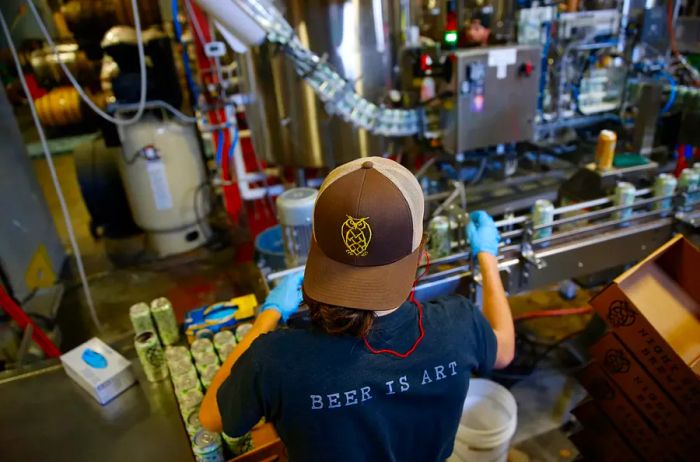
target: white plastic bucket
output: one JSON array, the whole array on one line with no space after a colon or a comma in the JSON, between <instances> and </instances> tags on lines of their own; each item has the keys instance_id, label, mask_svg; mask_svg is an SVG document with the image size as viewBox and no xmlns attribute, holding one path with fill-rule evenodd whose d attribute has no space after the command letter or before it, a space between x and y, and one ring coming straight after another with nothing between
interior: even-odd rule
<instances>
[{"instance_id":1,"label":"white plastic bucket","mask_svg":"<svg viewBox=\"0 0 700 462\"><path fill-rule=\"evenodd\" d=\"M453 454L447 461L482 462L506 462L511 439L515 432L517 424L517 404L512 394L504 387L494 382L483 379L471 379L468 392L464 403L462 415L458 429Z\"/></svg>"}]
</instances>

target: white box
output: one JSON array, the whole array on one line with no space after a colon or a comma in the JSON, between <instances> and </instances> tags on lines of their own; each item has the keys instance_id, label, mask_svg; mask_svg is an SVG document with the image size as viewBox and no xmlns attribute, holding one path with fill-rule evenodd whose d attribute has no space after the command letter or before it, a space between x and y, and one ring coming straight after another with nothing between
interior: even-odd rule
<instances>
[{"instance_id":1,"label":"white box","mask_svg":"<svg viewBox=\"0 0 700 462\"><path fill-rule=\"evenodd\" d=\"M89 393L101 404L105 404L131 386L135 381L135 377L131 368L131 363L125 358L99 339L95 337L61 356L61 361L68 376L70 377Z\"/></svg>"}]
</instances>

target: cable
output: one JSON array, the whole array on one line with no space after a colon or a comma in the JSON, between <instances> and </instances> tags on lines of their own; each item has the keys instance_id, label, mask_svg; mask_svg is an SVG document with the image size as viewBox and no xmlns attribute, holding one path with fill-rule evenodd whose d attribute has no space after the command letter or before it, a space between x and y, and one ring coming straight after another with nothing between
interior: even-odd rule
<instances>
[{"instance_id":1,"label":"cable","mask_svg":"<svg viewBox=\"0 0 700 462\"><path fill-rule=\"evenodd\" d=\"M4 16L0 10L0 23L8 43L22 87L29 103L30 110L39 136L52 181L58 198L72 250L74 254L78 271L86 301L94 324L98 331L102 331L102 326L98 318L87 279L80 250L78 245L65 198L63 194L47 141L27 84L20 62L19 58Z\"/></svg>"},{"instance_id":2,"label":"cable","mask_svg":"<svg viewBox=\"0 0 700 462\"><path fill-rule=\"evenodd\" d=\"M671 87L669 97L666 103L661 111L662 114L667 113L672 107L675 102L676 97L677 93L677 84L675 79L669 74L665 72L660 72L659 75L667 79Z\"/></svg>"},{"instance_id":3,"label":"cable","mask_svg":"<svg viewBox=\"0 0 700 462\"><path fill-rule=\"evenodd\" d=\"M41 31L53 52L56 59L71 83L85 103L98 115L108 121L116 125L128 125L137 122L141 117L145 108L147 93L146 85L147 81L146 64L140 19L137 2L137 0L131 0L137 41L137 46L139 58L140 74L140 96L138 110L130 119L121 119L113 117L98 107L86 93L61 58L55 43L51 37L32 0L25 0L35 19ZM30 97L29 101L33 101Z\"/></svg>"}]
</instances>

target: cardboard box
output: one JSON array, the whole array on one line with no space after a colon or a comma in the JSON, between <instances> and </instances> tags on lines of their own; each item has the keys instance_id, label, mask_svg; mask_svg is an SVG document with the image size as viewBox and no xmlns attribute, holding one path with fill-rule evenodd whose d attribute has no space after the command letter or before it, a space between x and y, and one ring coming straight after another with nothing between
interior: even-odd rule
<instances>
[{"instance_id":1,"label":"cardboard box","mask_svg":"<svg viewBox=\"0 0 700 462\"><path fill-rule=\"evenodd\" d=\"M633 450L621 436L619 432L597 406L593 400L588 400L575 408L572 412L583 426L584 430L571 437L572 441L587 459L597 461L636 462L643 458Z\"/></svg>"},{"instance_id":2,"label":"cardboard box","mask_svg":"<svg viewBox=\"0 0 700 462\"><path fill-rule=\"evenodd\" d=\"M128 360L97 338L93 338L61 356L61 361L67 374L71 378L83 388L101 404L105 404L135 383L135 377L131 368L131 364Z\"/></svg>"},{"instance_id":3,"label":"cardboard box","mask_svg":"<svg viewBox=\"0 0 700 462\"><path fill-rule=\"evenodd\" d=\"M590 352L601 365L607 376L615 382L640 413L650 421L655 433L659 435L665 444L670 444L677 448L678 452L687 456L700 450L700 444L697 437L700 426L700 422L682 414L678 407L649 375L613 333L609 333L590 348Z\"/></svg>"},{"instance_id":4,"label":"cardboard box","mask_svg":"<svg viewBox=\"0 0 700 462\"><path fill-rule=\"evenodd\" d=\"M590 394L600 409L612 423L619 433L644 460L649 462L672 461L683 460L670 448L665 448L661 441L652 429L649 422L639 413L616 384L606 376L599 364L593 362L587 366L576 375L582 385Z\"/></svg>"},{"instance_id":5,"label":"cardboard box","mask_svg":"<svg viewBox=\"0 0 700 462\"><path fill-rule=\"evenodd\" d=\"M591 304L596 311L611 327L617 336L675 402L682 406L681 411L687 415L697 414L700 410L700 379L697 375L700 371L700 251L679 234L640 263L618 277L605 289L591 300Z\"/></svg>"}]
</instances>

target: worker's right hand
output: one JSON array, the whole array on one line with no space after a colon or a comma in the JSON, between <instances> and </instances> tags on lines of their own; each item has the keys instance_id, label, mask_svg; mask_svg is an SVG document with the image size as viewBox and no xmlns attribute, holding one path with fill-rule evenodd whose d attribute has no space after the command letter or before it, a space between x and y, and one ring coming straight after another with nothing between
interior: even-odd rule
<instances>
[{"instance_id":1,"label":"worker's right hand","mask_svg":"<svg viewBox=\"0 0 700 462\"><path fill-rule=\"evenodd\" d=\"M303 301L302 292L302 285L304 274L302 270L286 277L270 292L261 308L261 311L272 310L278 311L281 315L283 320L287 321L291 315L295 313Z\"/></svg>"},{"instance_id":2,"label":"worker's right hand","mask_svg":"<svg viewBox=\"0 0 700 462\"><path fill-rule=\"evenodd\" d=\"M467 227L467 233L473 256L476 257L479 253L484 252L497 256L498 252L498 246L500 238L497 228L492 218L484 211L475 211L470 214L470 222Z\"/></svg>"}]
</instances>

